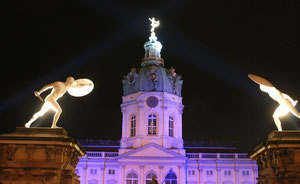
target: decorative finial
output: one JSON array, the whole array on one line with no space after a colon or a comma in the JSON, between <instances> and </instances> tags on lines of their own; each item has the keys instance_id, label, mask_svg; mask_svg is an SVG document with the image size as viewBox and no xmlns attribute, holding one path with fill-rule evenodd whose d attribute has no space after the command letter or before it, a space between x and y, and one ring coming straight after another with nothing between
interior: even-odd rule
<instances>
[{"instance_id":1,"label":"decorative finial","mask_svg":"<svg viewBox=\"0 0 300 184\"><path fill-rule=\"evenodd\" d=\"M151 22L151 37L149 39L151 40L152 39L156 41L157 39L157 38L154 31L156 30L154 29L160 25L158 24L160 24L158 20L157 22L153 16L152 20L150 17L149 19Z\"/></svg>"}]
</instances>

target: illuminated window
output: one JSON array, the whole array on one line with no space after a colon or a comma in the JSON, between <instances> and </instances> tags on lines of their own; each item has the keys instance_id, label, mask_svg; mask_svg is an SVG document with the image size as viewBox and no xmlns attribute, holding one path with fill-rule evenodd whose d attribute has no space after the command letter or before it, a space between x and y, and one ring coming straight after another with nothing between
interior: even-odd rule
<instances>
[{"instance_id":1,"label":"illuminated window","mask_svg":"<svg viewBox=\"0 0 300 184\"><path fill-rule=\"evenodd\" d=\"M230 176L231 175L231 171L229 170L225 170L224 173L225 176Z\"/></svg>"},{"instance_id":2,"label":"illuminated window","mask_svg":"<svg viewBox=\"0 0 300 184\"><path fill-rule=\"evenodd\" d=\"M97 174L97 169L90 169L90 174L94 175Z\"/></svg>"},{"instance_id":3,"label":"illuminated window","mask_svg":"<svg viewBox=\"0 0 300 184\"><path fill-rule=\"evenodd\" d=\"M165 184L177 184L177 175L176 177L175 173L171 172L172 173L167 174L165 178Z\"/></svg>"},{"instance_id":4,"label":"illuminated window","mask_svg":"<svg viewBox=\"0 0 300 184\"><path fill-rule=\"evenodd\" d=\"M108 172L109 175L114 175L115 174L115 170L111 169L109 169Z\"/></svg>"},{"instance_id":5,"label":"illuminated window","mask_svg":"<svg viewBox=\"0 0 300 184\"><path fill-rule=\"evenodd\" d=\"M174 130L174 118L171 116L169 116L169 136L173 137L174 136L174 132L173 134Z\"/></svg>"},{"instance_id":6,"label":"illuminated window","mask_svg":"<svg viewBox=\"0 0 300 184\"><path fill-rule=\"evenodd\" d=\"M242 173L243 176L248 176L250 174L249 170L243 170Z\"/></svg>"},{"instance_id":7,"label":"illuminated window","mask_svg":"<svg viewBox=\"0 0 300 184\"><path fill-rule=\"evenodd\" d=\"M189 170L188 173L188 175L192 175L190 176L195 175L195 170Z\"/></svg>"},{"instance_id":8,"label":"illuminated window","mask_svg":"<svg viewBox=\"0 0 300 184\"><path fill-rule=\"evenodd\" d=\"M150 114L148 117L148 135L156 135L156 125L157 121L156 116L155 114Z\"/></svg>"},{"instance_id":9,"label":"illuminated window","mask_svg":"<svg viewBox=\"0 0 300 184\"><path fill-rule=\"evenodd\" d=\"M130 130L130 136L136 136L136 117L134 114L131 118L131 130L130 128L131 132Z\"/></svg>"},{"instance_id":10,"label":"illuminated window","mask_svg":"<svg viewBox=\"0 0 300 184\"><path fill-rule=\"evenodd\" d=\"M213 175L213 170L207 170L206 173L207 176Z\"/></svg>"},{"instance_id":11,"label":"illuminated window","mask_svg":"<svg viewBox=\"0 0 300 184\"><path fill-rule=\"evenodd\" d=\"M151 172L152 173L149 173L146 177L146 184L151 184L152 176L153 178L154 176L157 181L157 176L155 174Z\"/></svg>"},{"instance_id":12,"label":"illuminated window","mask_svg":"<svg viewBox=\"0 0 300 184\"><path fill-rule=\"evenodd\" d=\"M132 172L128 174L126 180L126 184L138 184L138 176L134 173Z\"/></svg>"}]
</instances>

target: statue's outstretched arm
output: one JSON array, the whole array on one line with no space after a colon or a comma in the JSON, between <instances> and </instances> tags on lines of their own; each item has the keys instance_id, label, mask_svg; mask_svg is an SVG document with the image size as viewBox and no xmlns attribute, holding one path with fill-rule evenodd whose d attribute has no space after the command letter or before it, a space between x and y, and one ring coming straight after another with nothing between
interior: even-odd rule
<instances>
[{"instance_id":1,"label":"statue's outstretched arm","mask_svg":"<svg viewBox=\"0 0 300 184\"><path fill-rule=\"evenodd\" d=\"M293 105L294 107L296 105L298 101L297 100L293 100L289 95L282 93L283 96L290 101Z\"/></svg>"},{"instance_id":2,"label":"statue's outstretched arm","mask_svg":"<svg viewBox=\"0 0 300 184\"><path fill-rule=\"evenodd\" d=\"M55 83L51 83L51 84L46 85L43 87L38 91L37 92L39 96L42 92L43 92L51 88L54 88L52 87L56 84Z\"/></svg>"}]
</instances>

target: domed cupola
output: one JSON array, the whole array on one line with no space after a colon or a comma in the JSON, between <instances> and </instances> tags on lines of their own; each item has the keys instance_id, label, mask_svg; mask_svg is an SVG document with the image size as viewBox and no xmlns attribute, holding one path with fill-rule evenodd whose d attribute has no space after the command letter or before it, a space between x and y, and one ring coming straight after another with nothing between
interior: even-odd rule
<instances>
[{"instance_id":1,"label":"domed cupola","mask_svg":"<svg viewBox=\"0 0 300 184\"><path fill-rule=\"evenodd\" d=\"M138 70L134 68L132 68L128 75L124 76L123 83L124 96L134 93L139 92L166 92L177 95L177 96L181 96L181 91L183 80L181 80L181 76L176 73L174 68L168 69L164 68L164 61L161 57L160 53L162 48L162 44L158 41L156 35L154 31L156 27L158 27L160 21L155 21L153 17L151 20L150 18L152 28L151 29L151 35L148 40L144 45L145 52L145 56L142 60L141 66L143 67Z\"/></svg>"}]
</instances>

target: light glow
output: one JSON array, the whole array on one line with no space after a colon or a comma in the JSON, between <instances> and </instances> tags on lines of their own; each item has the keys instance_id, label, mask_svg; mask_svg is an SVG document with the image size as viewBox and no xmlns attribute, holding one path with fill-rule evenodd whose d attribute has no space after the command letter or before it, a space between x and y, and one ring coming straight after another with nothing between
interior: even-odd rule
<instances>
[{"instance_id":1,"label":"light glow","mask_svg":"<svg viewBox=\"0 0 300 184\"><path fill-rule=\"evenodd\" d=\"M273 117L274 121L277 127L278 131L282 131L281 122L279 118L280 117L284 116L290 112L297 117L300 118L300 114L295 107L298 101L297 100L293 100L291 97L286 94L282 93L273 86L270 82L263 78L255 75L253 74L249 74L248 77L252 80L260 85L261 92L262 91L268 93L270 97L274 100L279 103L279 105L275 111L274 110Z\"/></svg>"},{"instance_id":2,"label":"light glow","mask_svg":"<svg viewBox=\"0 0 300 184\"><path fill-rule=\"evenodd\" d=\"M39 111L32 116L32 117L25 125L26 128L30 128L30 125L38 118L44 115L47 111L51 109L55 111L55 113L53 121L51 128L58 128L56 125L59 118L62 112L62 110L57 101L60 98L67 92L73 96L77 96L77 97L86 95L90 93L93 89L94 85L93 85L92 81L91 81L87 79L79 79L75 81L73 77L68 77L65 82L61 82L59 81L46 85L41 89L39 91L35 91L34 93L36 97L38 97L42 102L43 100L40 94L47 90L52 88L51 93L45 98L44 102L45 102Z\"/></svg>"},{"instance_id":3,"label":"light glow","mask_svg":"<svg viewBox=\"0 0 300 184\"><path fill-rule=\"evenodd\" d=\"M93 82L91 80L87 79L77 79L79 80L75 80L74 84L72 86L68 91L68 93L72 96L76 97L80 97L84 96L88 94L93 90L94 86Z\"/></svg>"}]
</instances>

